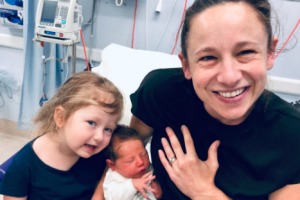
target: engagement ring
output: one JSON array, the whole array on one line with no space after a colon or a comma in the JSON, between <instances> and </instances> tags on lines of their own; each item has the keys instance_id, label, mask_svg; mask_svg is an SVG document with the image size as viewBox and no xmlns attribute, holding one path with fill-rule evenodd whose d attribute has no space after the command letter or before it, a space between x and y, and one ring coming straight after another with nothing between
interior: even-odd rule
<instances>
[{"instance_id":1,"label":"engagement ring","mask_svg":"<svg viewBox=\"0 0 300 200\"><path fill-rule=\"evenodd\" d=\"M176 160L176 157L174 156L170 158L169 157L169 162L171 166Z\"/></svg>"}]
</instances>

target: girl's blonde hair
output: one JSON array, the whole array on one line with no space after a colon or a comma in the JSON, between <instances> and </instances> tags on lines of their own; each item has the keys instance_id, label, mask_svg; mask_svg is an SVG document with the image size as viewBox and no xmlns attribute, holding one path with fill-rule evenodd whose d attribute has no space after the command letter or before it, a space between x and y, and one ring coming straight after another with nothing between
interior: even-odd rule
<instances>
[{"instance_id":1,"label":"girl's blonde hair","mask_svg":"<svg viewBox=\"0 0 300 200\"><path fill-rule=\"evenodd\" d=\"M109 80L95 73L91 72L81 72L75 74L70 78L62 85L54 96L41 108L36 117L34 121L37 126L37 130L35 131L38 135L42 135L46 133L53 132L57 132L58 128L56 125L54 118L55 109L59 106L62 106L64 110L63 120L65 121L75 112L81 108L91 105L98 105L105 108L105 112L112 114L118 114L121 118L123 111L123 97L121 93L117 87ZM107 101L107 99L114 99L111 101Z\"/></svg>"}]
</instances>

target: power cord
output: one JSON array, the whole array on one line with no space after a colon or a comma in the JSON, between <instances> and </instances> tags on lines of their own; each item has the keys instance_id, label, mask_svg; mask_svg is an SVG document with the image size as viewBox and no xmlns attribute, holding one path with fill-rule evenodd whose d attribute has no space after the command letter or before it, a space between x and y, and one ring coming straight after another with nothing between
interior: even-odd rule
<instances>
[{"instance_id":1,"label":"power cord","mask_svg":"<svg viewBox=\"0 0 300 200\"><path fill-rule=\"evenodd\" d=\"M135 48L134 47L135 31L136 23L137 14L138 0L135 0L134 16L132 31L132 41L131 48Z\"/></svg>"},{"instance_id":2,"label":"power cord","mask_svg":"<svg viewBox=\"0 0 300 200\"><path fill-rule=\"evenodd\" d=\"M300 19L298 19L298 21L292 31L289 35L287 39L283 45L279 50L277 54L274 56L274 61L278 56L281 52L282 52L284 48L287 44L288 42L291 38L294 33L298 27L300 23Z\"/></svg>"},{"instance_id":3,"label":"power cord","mask_svg":"<svg viewBox=\"0 0 300 200\"><path fill-rule=\"evenodd\" d=\"M40 107L42 107L44 103L44 102L48 101L48 98L45 89L46 91L45 86L47 73L46 72L46 66L47 62L54 60L57 61L61 62L64 64L66 64L65 68L66 68L65 80L66 80L69 74L69 67L68 63L69 53L69 46L66 46L66 51L65 55L63 52L63 58L57 58L53 56L52 57L53 50L56 46L56 44L51 44L50 53L49 52L49 57L46 58L43 54L42 58L43 70L42 90L42 94L40 99L39 102Z\"/></svg>"},{"instance_id":4,"label":"power cord","mask_svg":"<svg viewBox=\"0 0 300 200\"><path fill-rule=\"evenodd\" d=\"M188 0L185 0L184 8L182 13L182 17L180 23L177 33L175 43L171 52L172 56L174 54L175 48L176 48L179 37L180 31L183 24L184 19L187 5Z\"/></svg>"}]
</instances>

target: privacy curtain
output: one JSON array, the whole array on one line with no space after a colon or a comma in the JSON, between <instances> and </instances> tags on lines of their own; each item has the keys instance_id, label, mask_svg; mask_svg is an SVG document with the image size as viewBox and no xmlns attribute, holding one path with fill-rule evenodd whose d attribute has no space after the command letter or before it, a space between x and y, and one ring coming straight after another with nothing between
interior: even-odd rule
<instances>
[{"instance_id":1,"label":"privacy curtain","mask_svg":"<svg viewBox=\"0 0 300 200\"><path fill-rule=\"evenodd\" d=\"M40 43L33 41L35 28L35 16L38 0L24 0L24 14L23 12L24 22L23 34L24 42L24 71L21 98L21 102L19 114L18 125L19 129L30 130L33 128L32 119L37 113L39 109L46 102L46 100L51 98L65 79L67 75L67 68L59 60L51 59L49 57L62 58L66 53L61 46L53 44L47 43L46 42L43 48ZM44 62L48 58L48 62Z\"/></svg>"}]
</instances>

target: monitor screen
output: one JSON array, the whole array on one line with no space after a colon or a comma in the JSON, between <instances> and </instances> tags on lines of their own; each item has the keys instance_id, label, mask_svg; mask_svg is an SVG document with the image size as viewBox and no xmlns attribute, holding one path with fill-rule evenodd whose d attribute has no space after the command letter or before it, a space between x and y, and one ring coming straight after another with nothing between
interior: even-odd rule
<instances>
[{"instance_id":1,"label":"monitor screen","mask_svg":"<svg viewBox=\"0 0 300 200\"><path fill-rule=\"evenodd\" d=\"M56 15L56 13L58 2L56 1L46 1L48 0L44 1L44 3L42 11L41 22L50 23L54 23Z\"/></svg>"}]
</instances>

